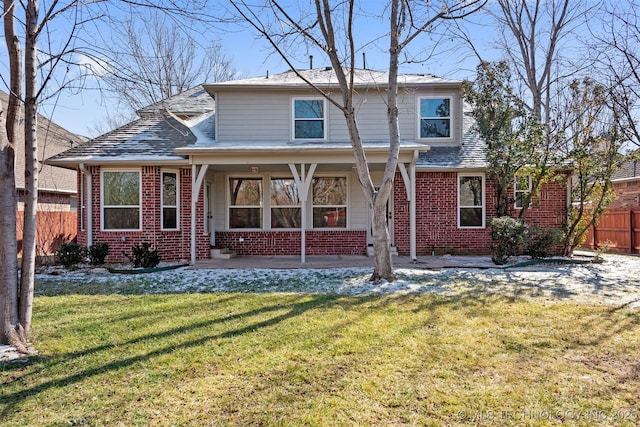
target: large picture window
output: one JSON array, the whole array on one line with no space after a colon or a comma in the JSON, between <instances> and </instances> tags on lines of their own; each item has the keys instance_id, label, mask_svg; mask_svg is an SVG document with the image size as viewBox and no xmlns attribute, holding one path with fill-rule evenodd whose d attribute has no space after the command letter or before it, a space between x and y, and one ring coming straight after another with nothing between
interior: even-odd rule
<instances>
[{"instance_id":1,"label":"large picture window","mask_svg":"<svg viewBox=\"0 0 640 427\"><path fill-rule=\"evenodd\" d=\"M262 228L263 207L263 197L262 178L229 178L230 197L229 218L229 227L233 229L244 228Z\"/></svg>"},{"instance_id":2,"label":"large picture window","mask_svg":"<svg viewBox=\"0 0 640 427\"><path fill-rule=\"evenodd\" d=\"M141 180L141 176L139 171L102 171L102 221L104 230L140 230Z\"/></svg>"},{"instance_id":3,"label":"large picture window","mask_svg":"<svg viewBox=\"0 0 640 427\"><path fill-rule=\"evenodd\" d=\"M271 228L301 228L301 206L297 187L292 178L272 178L270 187L271 223Z\"/></svg>"},{"instance_id":4,"label":"large picture window","mask_svg":"<svg viewBox=\"0 0 640 427\"><path fill-rule=\"evenodd\" d=\"M419 134L420 138L451 138L451 98L429 98L419 98Z\"/></svg>"},{"instance_id":5,"label":"large picture window","mask_svg":"<svg viewBox=\"0 0 640 427\"><path fill-rule=\"evenodd\" d=\"M481 228L485 226L484 213L484 175L459 175L458 180L458 198L459 220L459 227Z\"/></svg>"},{"instance_id":6,"label":"large picture window","mask_svg":"<svg viewBox=\"0 0 640 427\"><path fill-rule=\"evenodd\" d=\"M325 139L325 103L323 99L293 99L293 129L294 139Z\"/></svg>"},{"instance_id":7,"label":"large picture window","mask_svg":"<svg viewBox=\"0 0 640 427\"><path fill-rule=\"evenodd\" d=\"M346 177L319 177L313 179L312 183L313 187L313 228L320 228L329 227L332 228L347 228L347 182Z\"/></svg>"},{"instance_id":8,"label":"large picture window","mask_svg":"<svg viewBox=\"0 0 640 427\"><path fill-rule=\"evenodd\" d=\"M162 228L166 230L173 230L178 229L178 202L179 198L178 191L178 174L175 172L162 172L161 176L162 182Z\"/></svg>"}]
</instances>

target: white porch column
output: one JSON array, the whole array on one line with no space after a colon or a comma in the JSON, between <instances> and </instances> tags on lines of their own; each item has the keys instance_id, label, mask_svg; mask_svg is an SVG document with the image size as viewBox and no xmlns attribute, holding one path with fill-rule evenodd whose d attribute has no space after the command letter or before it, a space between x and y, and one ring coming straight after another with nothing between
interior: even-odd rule
<instances>
[{"instance_id":1,"label":"white porch column","mask_svg":"<svg viewBox=\"0 0 640 427\"><path fill-rule=\"evenodd\" d=\"M206 172L208 168L208 164L202 165L198 172L197 165L193 164L192 167L192 183L191 190L192 188L191 199L191 265L195 264L196 260L196 209L198 198Z\"/></svg>"},{"instance_id":2,"label":"white porch column","mask_svg":"<svg viewBox=\"0 0 640 427\"><path fill-rule=\"evenodd\" d=\"M311 181L316 168L318 164L311 164L308 173L305 173L306 165L301 163L300 175L295 164L288 164L294 178L301 204L301 263L306 263L306 234L307 208L307 202Z\"/></svg>"},{"instance_id":3,"label":"white porch column","mask_svg":"<svg viewBox=\"0 0 640 427\"><path fill-rule=\"evenodd\" d=\"M404 163L399 163L398 166L405 185L405 188L408 200L410 204L410 256L413 261L417 260L416 223L416 162L419 154L416 150L414 154L414 159L409 165L409 171Z\"/></svg>"}]
</instances>

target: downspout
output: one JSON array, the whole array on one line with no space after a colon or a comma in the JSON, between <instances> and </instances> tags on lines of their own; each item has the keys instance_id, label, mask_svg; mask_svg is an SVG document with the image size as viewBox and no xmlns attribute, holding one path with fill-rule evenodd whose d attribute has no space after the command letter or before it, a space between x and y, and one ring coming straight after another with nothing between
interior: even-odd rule
<instances>
[{"instance_id":1,"label":"downspout","mask_svg":"<svg viewBox=\"0 0 640 427\"><path fill-rule=\"evenodd\" d=\"M92 224L92 208L93 204L92 195L92 175L90 171L85 167L84 163L79 163L79 171L87 177L86 196L87 201L85 201L87 207L85 212L86 218L86 227L85 227L87 235L87 247L92 246L93 225ZM81 184L82 186L82 179Z\"/></svg>"}]
</instances>

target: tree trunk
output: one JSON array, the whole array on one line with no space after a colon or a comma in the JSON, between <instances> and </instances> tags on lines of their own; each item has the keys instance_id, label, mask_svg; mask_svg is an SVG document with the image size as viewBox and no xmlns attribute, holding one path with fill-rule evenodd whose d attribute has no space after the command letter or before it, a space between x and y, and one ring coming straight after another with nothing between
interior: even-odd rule
<instances>
[{"instance_id":1,"label":"tree trunk","mask_svg":"<svg viewBox=\"0 0 640 427\"><path fill-rule=\"evenodd\" d=\"M14 345L20 352L27 352L26 338L19 323L18 302L18 281L16 219L17 204L15 178L15 144L17 132L16 127L18 120L20 108L22 67L20 43L14 29L14 16L15 2L8 0L4 0L4 33L9 57L10 77L8 106L6 111L0 111L0 268L0 318L2 322L2 332L1 343Z\"/></svg>"},{"instance_id":2,"label":"tree trunk","mask_svg":"<svg viewBox=\"0 0 640 427\"><path fill-rule=\"evenodd\" d=\"M29 338L32 314L36 249L36 214L38 198L38 178L39 164L37 152L37 48L38 11L39 7L37 0L29 0L26 9L25 65L25 177L23 247L20 286L19 320L24 330L25 336Z\"/></svg>"}]
</instances>

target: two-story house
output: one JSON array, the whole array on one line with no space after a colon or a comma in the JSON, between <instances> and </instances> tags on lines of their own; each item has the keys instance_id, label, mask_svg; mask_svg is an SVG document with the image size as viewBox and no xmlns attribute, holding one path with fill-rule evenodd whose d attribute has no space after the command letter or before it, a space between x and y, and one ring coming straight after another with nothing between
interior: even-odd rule
<instances>
[{"instance_id":1,"label":"two-story house","mask_svg":"<svg viewBox=\"0 0 640 427\"><path fill-rule=\"evenodd\" d=\"M210 247L227 248L241 255L300 255L328 254L365 255L371 244L370 222L371 214L354 169L354 157L343 113L291 71L281 74L203 85L140 111L136 121L50 159L51 164L77 169L79 190L78 241L85 245L106 241L112 247L108 260L116 261L136 243L147 242L158 248L161 258L194 260L210 257ZM488 223L494 212L494 197L486 176L485 144L472 130L473 119L465 112L460 81L443 79L428 75L400 75L398 99L401 143L393 195L387 206L392 245L399 254L413 256L440 253L488 253L490 246ZM388 152L388 134L386 98L387 74L370 70L357 70L354 84L358 126L374 181L380 180ZM538 225L561 226L565 219L568 192L562 183L550 183L544 186L529 216ZM304 77L340 102L341 95L332 68L302 70ZM514 209L517 209L518 192L528 191L520 185L514 189Z\"/></svg>"}]
</instances>

